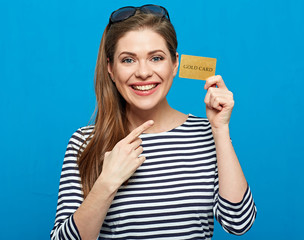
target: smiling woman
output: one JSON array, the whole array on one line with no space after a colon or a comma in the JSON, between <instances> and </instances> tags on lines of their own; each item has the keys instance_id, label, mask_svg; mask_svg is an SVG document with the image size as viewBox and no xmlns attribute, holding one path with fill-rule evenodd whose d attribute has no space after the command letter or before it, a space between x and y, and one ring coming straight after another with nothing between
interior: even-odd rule
<instances>
[{"instance_id":1,"label":"smiling woman","mask_svg":"<svg viewBox=\"0 0 304 240\"><path fill-rule=\"evenodd\" d=\"M210 77L204 87L208 90L205 98L207 118L201 118L179 112L171 107L166 98L178 69L177 41L175 32L166 9L155 5L146 5L138 8L126 7L114 11L104 32L99 51L95 75L95 87L97 102L95 125L83 127L73 134L69 143L63 165L59 188L57 212L54 227L51 233L51 239L212 239L215 217L227 232L240 235L248 231L255 220L256 210L252 195L232 146L228 126L234 104L233 97L220 76Z\"/></svg>"}]
</instances>

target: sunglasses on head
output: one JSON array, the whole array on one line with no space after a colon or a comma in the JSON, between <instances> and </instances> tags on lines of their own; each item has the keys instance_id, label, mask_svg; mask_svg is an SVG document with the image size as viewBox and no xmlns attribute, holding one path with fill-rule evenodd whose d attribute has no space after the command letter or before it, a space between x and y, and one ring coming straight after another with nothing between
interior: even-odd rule
<instances>
[{"instance_id":1,"label":"sunglasses on head","mask_svg":"<svg viewBox=\"0 0 304 240\"><path fill-rule=\"evenodd\" d=\"M138 10L142 12L142 13L151 14L161 17L165 17L170 21L169 15L167 10L164 7L156 5L151 4L147 4L140 7L136 7L130 6L124 7L117 10L112 13L109 20L109 25L115 23L123 21L135 15L136 11Z\"/></svg>"}]
</instances>

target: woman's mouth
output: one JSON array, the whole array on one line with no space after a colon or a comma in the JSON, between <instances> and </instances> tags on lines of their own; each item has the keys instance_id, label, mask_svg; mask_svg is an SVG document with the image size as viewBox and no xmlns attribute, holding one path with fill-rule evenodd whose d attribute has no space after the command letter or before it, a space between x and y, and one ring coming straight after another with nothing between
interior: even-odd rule
<instances>
[{"instance_id":1,"label":"woman's mouth","mask_svg":"<svg viewBox=\"0 0 304 240\"><path fill-rule=\"evenodd\" d=\"M157 90L160 85L159 83L152 83L148 84L142 85L137 84L131 85L131 88L136 95L143 96L147 96L152 94Z\"/></svg>"},{"instance_id":2,"label":"woman's mouth","mask_svg":"<svg viewBox=\"0 0 304 240\"><path fill-rule=\"evenodd\" d=\"M155 88L158 84L150 84L146 85L132 85L132 87L134 90L143 91L149 91Z\"/></svg>"}]
</instances>

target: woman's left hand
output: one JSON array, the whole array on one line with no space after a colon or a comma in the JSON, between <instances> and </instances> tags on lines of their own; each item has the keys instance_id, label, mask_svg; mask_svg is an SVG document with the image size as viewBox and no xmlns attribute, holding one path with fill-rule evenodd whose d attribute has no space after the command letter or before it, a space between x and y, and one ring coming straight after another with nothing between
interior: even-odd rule
<instances>
[{"instance_id":1,"label":"woman's left hand","mask_svg":"<svg viewBox=\"0 0 304 240\"><path fill-rule=\"evenodd\" d=\"M207 78L204 88L208 91L205 97L206 111L207 117L213 129L214 128L219 129L223 127L227 127L229 123L232 111L234 105L233 94L229 91L220 75L215 76Z\"/></svg>"}]
</instances>

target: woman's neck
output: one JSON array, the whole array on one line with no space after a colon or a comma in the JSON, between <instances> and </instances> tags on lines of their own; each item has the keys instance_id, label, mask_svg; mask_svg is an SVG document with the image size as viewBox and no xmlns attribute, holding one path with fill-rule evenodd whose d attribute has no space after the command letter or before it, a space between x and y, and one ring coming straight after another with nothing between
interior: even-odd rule
<instances>
[{"instance_id":1,"label":"woman's neck","mask_svg":"<svg viewBox=\"0 0 304 240\"><path fill-rule=\"evenodd\" d=\"M185 122L188 116L174 109L169 105L167 101L165 101L158 107L153 109L147 110L132 109L131 107L127 107L127 115L129 122L129 127L131 131L145 122L149 120L153 120L155 124L144 133L156 133L168 131L180 125Z\"/></svg>"}]
</instances>

